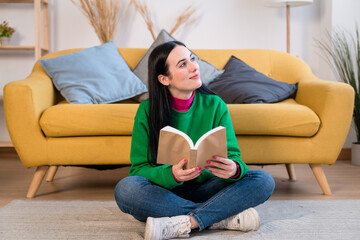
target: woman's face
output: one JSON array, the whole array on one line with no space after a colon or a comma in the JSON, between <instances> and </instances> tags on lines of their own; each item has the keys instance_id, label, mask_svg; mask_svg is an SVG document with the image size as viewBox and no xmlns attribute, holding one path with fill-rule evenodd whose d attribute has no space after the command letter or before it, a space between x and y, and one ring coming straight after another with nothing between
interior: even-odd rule
<instances>
[{"instance_id":1,"label":"woman's face","mask_svg":"<svg viewBox=\"0 0 360 240\"><path fill-rule=\"evenodd\" d=\"M191 96L193 91L198 88L202 85L200 78L199 66L195 59L195 57L186 47L179 45L174 48L170 53L167 59L167 61L169 72L169 76L161 75L158 76L158 80L164 85L168 86L169 90L173 97L184 99L189 99Z\"/></svg>"}]
</instances>

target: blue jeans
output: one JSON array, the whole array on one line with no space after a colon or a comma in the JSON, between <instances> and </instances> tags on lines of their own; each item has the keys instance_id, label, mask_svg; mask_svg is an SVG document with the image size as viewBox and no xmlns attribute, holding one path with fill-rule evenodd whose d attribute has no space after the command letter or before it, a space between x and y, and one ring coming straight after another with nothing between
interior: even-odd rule
<instances>
[{"instance_id":1,"label":"blue jeans","mask_svg":"<svg viewBox=\"0 0 360 240\"><path fill-rule=\"evenodd\" d=\"M251 207L254 207L266 201L271 195L275 186L274 180L270 174L261 170L251 170L240 181L230 183L223 181L216 177L211 178L203 183L185 183L172 189L166 189L154 184L144 177L136 176L130 176L123 179L118 183L115 189L115 195L116 203L123 212L130 214L139 221L146 221L147 217L168 217L182 215L190 215L197 221L200 231L211 225L229 217L237 214Z\"/></svg>"}]
</instances>

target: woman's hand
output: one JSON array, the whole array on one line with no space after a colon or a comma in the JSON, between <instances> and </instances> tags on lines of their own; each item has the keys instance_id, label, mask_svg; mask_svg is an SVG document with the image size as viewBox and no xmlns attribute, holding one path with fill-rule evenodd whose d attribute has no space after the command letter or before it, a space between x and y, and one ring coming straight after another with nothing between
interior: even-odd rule
<instances>
[{"instance_id":1,"label":"woman's hand","mask_svg":"<svg viewBox=\"0 0 360 240\"><path fill-rule=\"evenodd\" d=\"M177 164L172 166L172 172L176 180L180 182L184 181L188 181L194 179L200 175L201 173L201 168L196 167L194 168L184 170L183 168L187 161L188 160L184 159Z\"/></svg>"},{"instance_id":2,"label":"woman's hand","mask_svg":"<svg viewBox=\"0 0 360 240\"><path fill-rule=\"evenodd\" d=\"M216 156L213 157L214 161L209 160L209 161L206 162L210 165L204 168L207 169L211 172L216 176L222 178L227 179L234 176L236 174L237 170L237 166L235 162L233 160Z\"/></svg>"}]
</instances>

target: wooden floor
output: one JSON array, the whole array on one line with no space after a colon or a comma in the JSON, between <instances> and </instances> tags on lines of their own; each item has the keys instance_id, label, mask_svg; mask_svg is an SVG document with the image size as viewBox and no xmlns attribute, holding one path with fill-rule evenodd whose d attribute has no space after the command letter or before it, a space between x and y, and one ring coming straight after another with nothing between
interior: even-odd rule
<instances>
[{"instance_id":1,"label":"wooden floor","mask_svg":"<svg viewBox=\"0 0 360 240\"><path fill-rule=\"evenodd\" d=\"M309 166L307 165L295 165L297 181L289 181L286 170L284 165L257 166L248 166L252 169L262 169L271 173L275 180L276 186L272 199L360 199L360 166L352 166L348 160L337 161L333 166L324 165L323 168L326 175L333 194L330 196L323 195L320 188L315 179ZM36 197L29 201L44 200L114 200L113 193L113 189L117 182L128 174L129 167L102 171L77 167L60 167L53 182L43 182ZM35 170L34 168L27 169L22 164L16 155L7 155L2 154L0 157L0 208L4 206L11 201L17 199L26 199L26 194Z\"/></svg>"}]
</instances>

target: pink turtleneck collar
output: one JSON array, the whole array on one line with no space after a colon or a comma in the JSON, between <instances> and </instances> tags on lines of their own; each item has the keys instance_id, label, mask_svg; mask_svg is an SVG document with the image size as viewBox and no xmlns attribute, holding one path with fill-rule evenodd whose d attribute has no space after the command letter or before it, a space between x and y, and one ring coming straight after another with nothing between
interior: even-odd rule
<instances>
[{"instance_id":1,"label":"pink turtleneck collar","mask_svg":"<svg viewBox=\"0 0 360 240\"><path fill-rule=\"evenodd\" d=\"M194 95L195 91L194 91L189 99L183 100L185 99L179 99L172 96L171 99L171 106L174 110L178 111L183 112L187 111L191 106L192 103L194 99Z\"/></svg>"}]
</instances>

